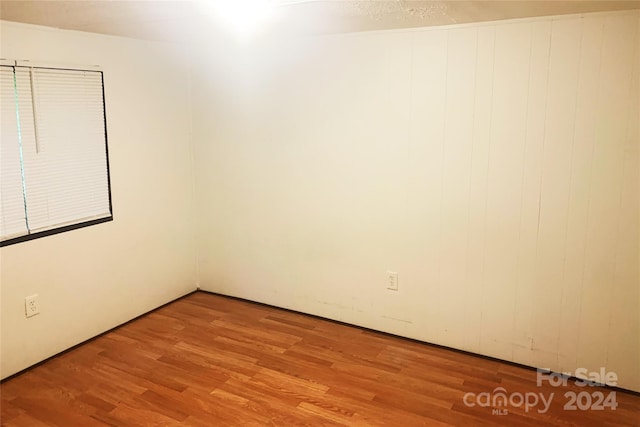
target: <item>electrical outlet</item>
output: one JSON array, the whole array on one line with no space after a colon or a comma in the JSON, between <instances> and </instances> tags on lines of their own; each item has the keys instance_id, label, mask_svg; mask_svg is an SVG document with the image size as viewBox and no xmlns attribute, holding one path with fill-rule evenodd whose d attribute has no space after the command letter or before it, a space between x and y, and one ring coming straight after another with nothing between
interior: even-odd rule
<instances>
[{"instance_id":1,"label":"electrical outlet","mask_svg":"<svg viewBox=\"0 0 640 427\"><path fill-rule=\"evenodd\" d=\"M27 318L30 317L34 316L40 313L39 308L38 300L38 296L36 293L35 295L29 296L25 298L25 314Z\"/></svg>"},{"instance_id":2,"label":"electrical outlet","mask_svg":"<svg viewBox=\"0 0 640 427\"><path fill-rule=\"evenodd\" d=\"M391 271L387 271L387 289L397 291L398 289L398 273L396 272Z\"/></svg>"}]
</instances>

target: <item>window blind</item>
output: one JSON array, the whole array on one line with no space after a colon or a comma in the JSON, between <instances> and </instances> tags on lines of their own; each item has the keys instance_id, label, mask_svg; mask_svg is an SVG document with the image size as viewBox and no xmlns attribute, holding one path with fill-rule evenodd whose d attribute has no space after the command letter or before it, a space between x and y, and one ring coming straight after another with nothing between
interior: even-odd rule
<instances>
[{"instance_id":1,"label":"window blind","mask_svg":"<svg viewBox=\"0 0 640 427\"><path fill-rule=\"evenodd\" d=\"M3 243L21 236L38 236L50 230L65 230L74 225L88 225L98 220L111 218L111 208L102 73L97 71L11 66L0 66L2 130L1 154L2 208L0 231Z\"/></svg>"}]
</instances>

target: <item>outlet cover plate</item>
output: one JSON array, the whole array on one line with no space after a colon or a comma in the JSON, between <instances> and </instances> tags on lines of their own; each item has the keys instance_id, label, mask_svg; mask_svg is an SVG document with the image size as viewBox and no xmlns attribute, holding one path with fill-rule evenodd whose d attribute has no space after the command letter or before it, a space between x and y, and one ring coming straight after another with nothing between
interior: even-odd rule
<instances>
[{"instance_id":1,"label":"outlet cover plate","mask_svg":"<svg viewBox=\"0 0 640 427\"><path fill-rule=\"evenodd\" d=\"M397 291L398 289L398 273L393 271L387 271L387 289Z\"/></svg>"},{"instance_id":2,"label":"outlet cover plate","mask_svg":"<svg viewBox=\"0 0 640 427\"><path fill-rule=\"evenodd\" d=\"M25 314L27 318L30 317L34 316L40 313L39 308L38 299L38 295L37 294L33 295L32 295L25 298Z\"/></svg>"}]
</instances>

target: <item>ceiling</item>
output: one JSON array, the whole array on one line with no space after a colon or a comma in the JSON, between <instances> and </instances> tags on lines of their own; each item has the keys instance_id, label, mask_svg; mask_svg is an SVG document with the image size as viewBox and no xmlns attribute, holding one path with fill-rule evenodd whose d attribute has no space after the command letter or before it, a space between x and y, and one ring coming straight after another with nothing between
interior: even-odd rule
<instances>
[{"instance_id":1,"label":"ceiling","mask_svg":"<svg viewBox=\"0 0 640 427\"><path fill-rule=\"evenodd\" d=\"M270 0L278 14L278 20L271 25L280 32L307 33L336 33L431 26L540 16L634 9L640 9L640 1L596 0L531 0L527 1L507 0L460 0L438 1L403 0L371 0L365 1L337 0ZM191 40L216 26L208 11L207 5L220 0L129 1L109 0L82 0L66 1L52 0L22 1L0 0L0 19L67 29L154 40L183 42ZM225 0L238 2L243 0Z\"/></svg>"}]
</instances>

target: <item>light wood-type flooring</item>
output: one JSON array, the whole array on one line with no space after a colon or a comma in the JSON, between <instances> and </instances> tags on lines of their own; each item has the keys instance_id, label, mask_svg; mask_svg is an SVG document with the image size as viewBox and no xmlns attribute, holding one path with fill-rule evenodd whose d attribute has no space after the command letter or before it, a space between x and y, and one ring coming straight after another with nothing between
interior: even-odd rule
<instances>
[{"instance_id":1,"label":"light wood-type flooring","mask_svg":"<svg viewBox=\"0 0 640 427\"><path fill-rule=\"evenodd\" d=\"M198 291L115 329L8 380L1 385L1 422L7 426L164 426L181 425L204 426L370 426L482 426L486 425L529 426L559 425L602 426L640 426L640 396L598 387L578 387L571 381L565 387L536 386L536 371L505 363L271 307ZM554 396L546 413L542 401L533 406L534 396ZM579 395L573 411L564 408L571 401L564 393ZM507 399L506 406L496 397L502 390ZM610 399L597 406L601 394ZM614 402L618 404L614 411L606 405ZM519 396L531 403L528 408Z\"/></svg>"}]
</instances>

